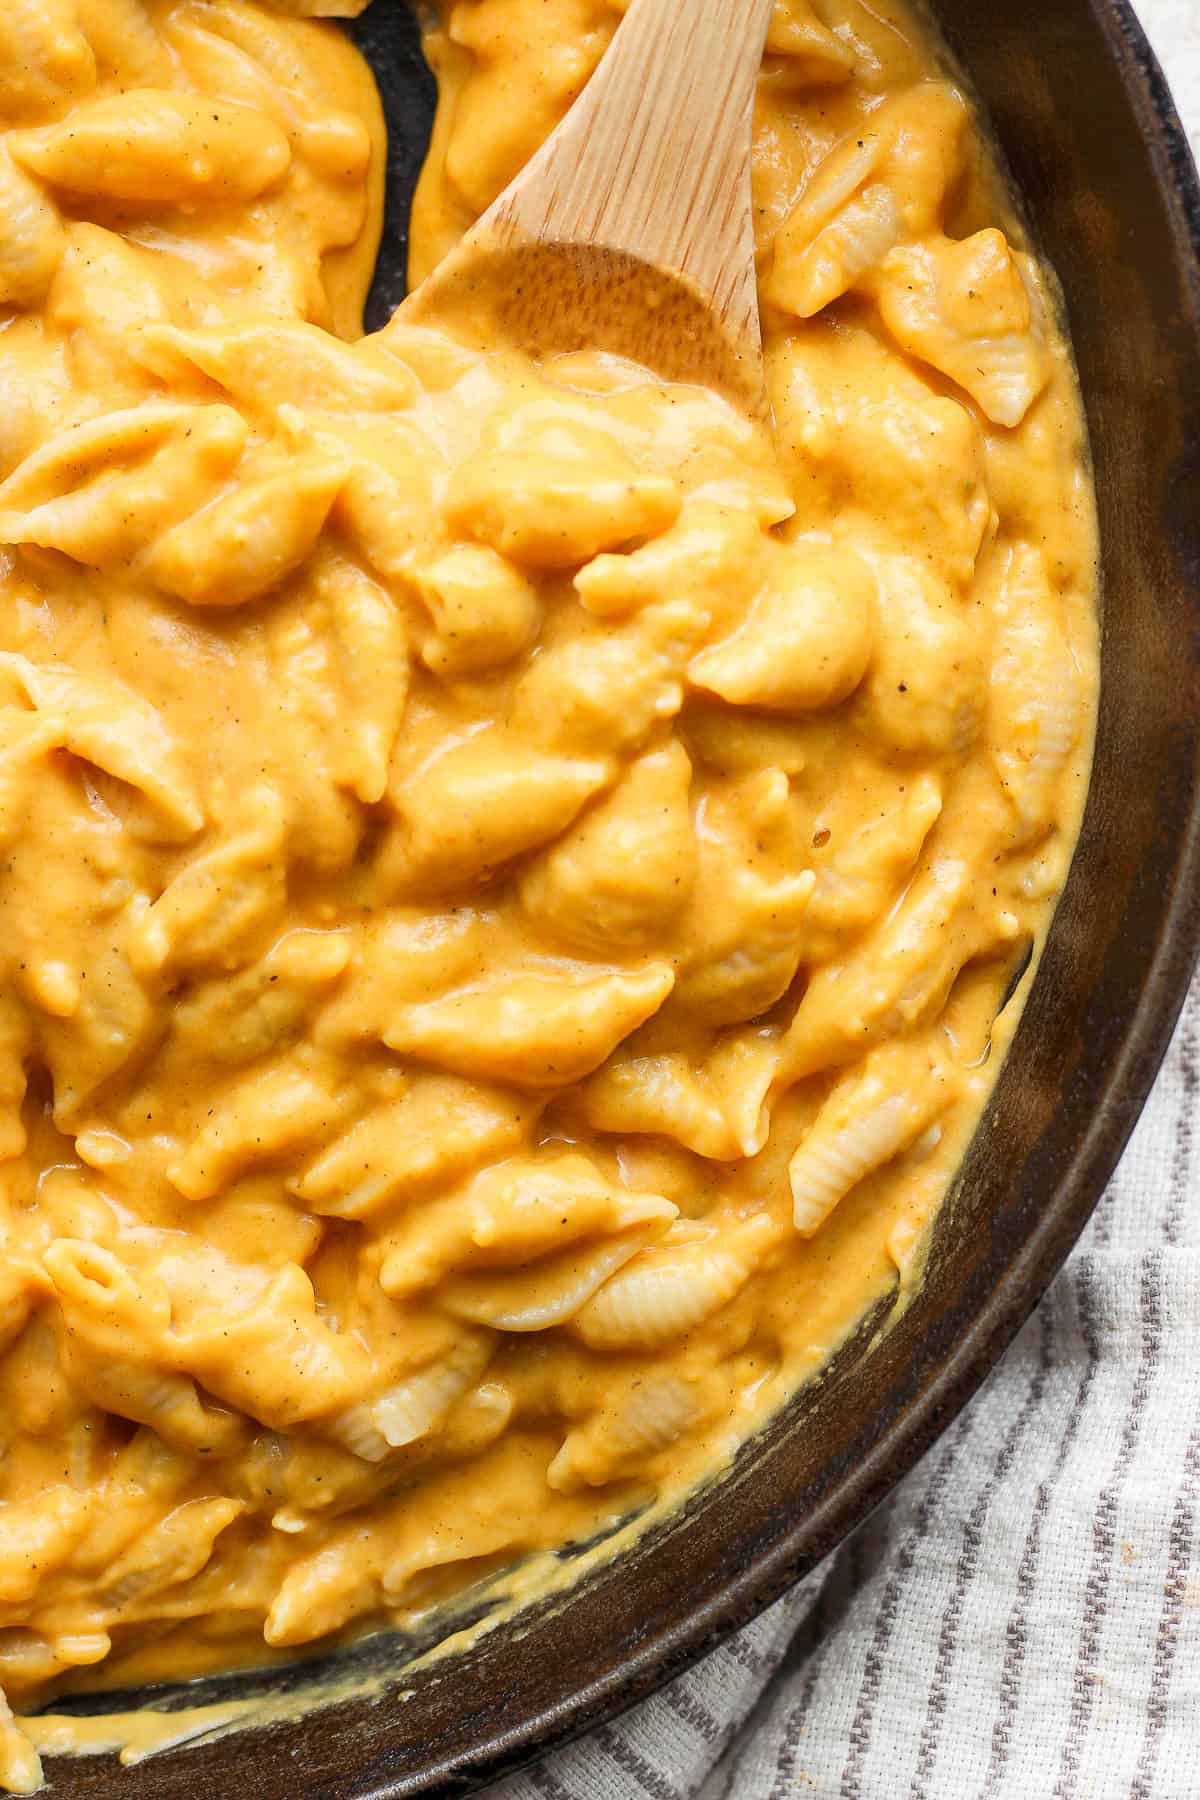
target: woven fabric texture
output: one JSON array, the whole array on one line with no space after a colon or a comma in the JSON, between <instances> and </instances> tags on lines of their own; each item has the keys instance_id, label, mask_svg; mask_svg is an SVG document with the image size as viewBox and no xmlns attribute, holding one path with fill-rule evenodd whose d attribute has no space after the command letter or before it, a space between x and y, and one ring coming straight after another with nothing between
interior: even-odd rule
<instances>
[{"instance_id":1,"label":"woven fabric texture","mask_svg":"<svg viewBox=\"0 0 1200 1800\"><path fill-rule=\"evenodd\" d=\"M490 1791L488 1800L907 1800L1197 1800L1200 1795L1200 980L1196 983L1154 1093L1118 1172L1070 1263L983 1391L891 1500L822 1568L704 1663L621 1720ZM1140 11L1200 151L1200 0L1141 0Z\"/></svg>"}]
</instances>

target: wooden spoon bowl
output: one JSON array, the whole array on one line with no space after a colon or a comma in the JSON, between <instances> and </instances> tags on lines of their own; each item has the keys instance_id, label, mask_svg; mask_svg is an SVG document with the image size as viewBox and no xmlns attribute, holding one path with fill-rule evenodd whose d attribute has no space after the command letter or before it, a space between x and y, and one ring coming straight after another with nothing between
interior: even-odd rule
<instances>
[{"instance_id":1,"label":"wooden spoon bowl","mask_svg":"<svg viewBox=\"0 0 1200 1800\"><path fill-rule=\"evenodd\" d=\"M601 63L568 115L455 249L399 310L401 323L438 323L483 346L501 342L540 356L587 348L627 357L667 380L702 383L757 416L765 410L750 184L751 114L771 0L634 0Z\"/></svg>"}]
</instances>

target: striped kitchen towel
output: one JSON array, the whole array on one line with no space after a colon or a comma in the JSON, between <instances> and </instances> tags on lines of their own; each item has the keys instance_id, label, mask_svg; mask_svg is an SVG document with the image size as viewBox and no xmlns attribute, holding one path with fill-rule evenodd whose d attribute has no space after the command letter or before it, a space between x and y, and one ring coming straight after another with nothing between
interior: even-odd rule
<instances>
[{"instance_id":1,"label":"striped kitchen towel","mask_svg":"<svg viewBox=\"0 0 1200 1800\"><path fill-rule=\"evenodd\" d=\"M1117 1174L1071 1261L986 1387L894 1497L821 1569L697 1668L611 1726L489 1791L489 1800L1103 1800L1200 1800L1200 982L1196 983L1157 1086ZM1200 0L1141 0L1140 9L1200 153Z\"/></svg>"}]
</instances>

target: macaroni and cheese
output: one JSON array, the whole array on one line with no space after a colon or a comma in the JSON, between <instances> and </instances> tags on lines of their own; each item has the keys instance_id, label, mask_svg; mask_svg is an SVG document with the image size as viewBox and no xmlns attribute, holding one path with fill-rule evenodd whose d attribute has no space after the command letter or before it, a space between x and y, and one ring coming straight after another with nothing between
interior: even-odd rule
<instances>
[{"instance_id":1,"label":"macaroni and cheese","mask_svg":"<svg viewBox=\"0 0 1200 1800\"><path fill-rule=\"evenodd\" d=\"M59 1692L289 1658L363 1629L406 1624L529 1553L583 1540L710 1474L892 1288L916 1279L924 1231L964 1153L1012 1027L1004 995L1041 940L1068 865L1086 786L1096 688L1095 543L1081 404L1045 273L1023 239L969 101L901 0L777 0L756 104L754 193L773 442L721 398L588 350L542 362L405 321L359 336L382 208L383 126L369 73L320 0L5 0L0 19L0 1240L0 1787L33 1791L38 1758L15 1718ZM620 18L617 0L449 0L427 39L442 98L414 213L413 278L424 275L514 174L583 88Z\"/></svg>"}]
</instances>

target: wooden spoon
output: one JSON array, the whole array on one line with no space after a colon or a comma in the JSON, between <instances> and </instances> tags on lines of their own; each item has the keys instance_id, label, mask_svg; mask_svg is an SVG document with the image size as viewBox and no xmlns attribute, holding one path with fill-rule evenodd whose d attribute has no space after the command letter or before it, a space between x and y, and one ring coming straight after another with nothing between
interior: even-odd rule
<instances>
[{"instance_id":1,"label":"wooden spoon","mask_svg":"<svg viewBox=\"0 0 1200 1800\"><path fill-rule=\"evenodd\" d=\"M582 96L524 169L398 312L400 322L442 325L482 346L504 343L542 356L589 347L627 357L666 379L712 386L752 414L765 406L750 189L751 110L772 0L634 0Z\"/></svg>"}]
</instances>

